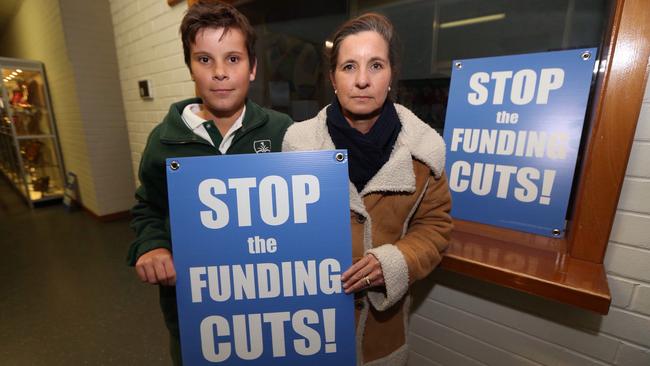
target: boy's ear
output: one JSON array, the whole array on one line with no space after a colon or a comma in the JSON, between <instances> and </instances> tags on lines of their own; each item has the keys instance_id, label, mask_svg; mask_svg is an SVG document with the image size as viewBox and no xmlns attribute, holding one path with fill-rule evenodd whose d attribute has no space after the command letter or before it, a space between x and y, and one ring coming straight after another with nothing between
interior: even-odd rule
<instances>
[{"instance_id":1,"label":"boy's ear","mask_svg":"<svg viewBox=\"0 0 650 366\"><path fill-rule=\"evenodd\" d=\"M256 74L257 60L255 60L255 61L252 68L250 70L249 81L251 81L251 82L255 80Z\"/></svg>"}]
</instances>

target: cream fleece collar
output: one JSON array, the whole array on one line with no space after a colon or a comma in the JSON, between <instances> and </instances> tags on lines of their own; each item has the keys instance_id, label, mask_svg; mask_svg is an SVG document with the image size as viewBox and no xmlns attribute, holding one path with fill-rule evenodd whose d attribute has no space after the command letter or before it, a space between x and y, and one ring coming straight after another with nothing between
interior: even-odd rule
<instances>
[{"instance_id":1,"label":"cream fleece collar","mask_svg":"<svg viewBox=\"0 0 650 366\"><path fill-rule=\"evenodd\" d=\"M411 160L414 158L426 164L434 173L437 178L443 173L445 158L445 144L441 136L406 108L398 104L394 104L402 126L389 160L366 185L360 194L361 197L374 192L398 192L411 193L415 191L415 177ZM285 138L293 150L336 149L326 126L326 106L313 119L293 125ZM356 192L355 188L350 190Z\"/></svg>"}]
</instances>

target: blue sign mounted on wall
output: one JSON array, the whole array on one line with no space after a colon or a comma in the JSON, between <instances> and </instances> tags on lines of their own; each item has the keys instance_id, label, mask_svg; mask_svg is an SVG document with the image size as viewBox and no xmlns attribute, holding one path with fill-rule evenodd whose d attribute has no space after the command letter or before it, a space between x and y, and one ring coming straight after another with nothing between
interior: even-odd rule
<instances>
[{"instance_id":1,"label":"blue sign mounted on wall","mask_svg":"<svg viewBox=\"0 0 650 366\"><path fill-rule=\"evenodd\" d=\"M479 222L552 237L564 236L566 215L596 56L597 48L584 49L454 61L444 132L447 149L446 167L453 200L452 214L455 218Z\"/></svg>"},{"instance_id":2,"label":"blue sign mounted on wall","mask_svg":"<svg viewBox=\"0 0 650 366\"><path fill-rule=\"evenodd\" d=\"M167 175L174 261L177 273L177 295L183 362L187 365L356 365L353 298L342 291L340 276L351 264L351 238L349 222L349 192L347 156L344 150L311 152L277 153L167 159Z\"/></svg>"}]
</instances>

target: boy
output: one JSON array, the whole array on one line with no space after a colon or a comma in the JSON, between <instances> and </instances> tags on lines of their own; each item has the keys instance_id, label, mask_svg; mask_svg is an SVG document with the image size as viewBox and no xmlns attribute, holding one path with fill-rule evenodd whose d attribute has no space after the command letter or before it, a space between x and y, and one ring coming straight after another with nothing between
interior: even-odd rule
<instances>
[{"instance_id":1,"label":"boy","mask_svg":"<svg viewBox=\"0 0 650 366\"><path fill-rule=\"evenodd\" d=\"M171 352L174 364L181 365L179 335L175 288L176 275L171 249L165 163L165 158L280 151L282 139L287 128L292 122L288 116L264 109L247 99L249 83L254 80L256 72L255 43L254 30L244 16L232 6L211 1L199 1L188 9L180 28L185 60L200 97L172 104L168 113L161 123L154 128L150 135L141 159L139 174L141 185L136 192L137 203L132 210L133 218L131 225L137 236L129 250L128 263L135 266L137 274L143 282L160 285L160 303L170 335Z\"/></svg>"}]
</instances>

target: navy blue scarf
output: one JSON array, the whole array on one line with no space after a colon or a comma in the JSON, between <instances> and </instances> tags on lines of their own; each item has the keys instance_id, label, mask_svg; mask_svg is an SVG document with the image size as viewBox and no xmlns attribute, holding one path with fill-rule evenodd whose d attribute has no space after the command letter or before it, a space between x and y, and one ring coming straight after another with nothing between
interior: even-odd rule
<instances>
[{"instance_id":1,"label":"navy blue scarf","mask_svg":"<svg viewBox=\"0 0 650 366\"><path fill-rule=\"evenodd\" d=\"M389 159L394 145L401 128L401 124L393 103L386 100L379 117L370 130L364 134L351 127L343 115L338 101L335 97L333 102L327 109L327 117L326 122L329 133L337 149L348 149L348 163L350 180L360 192Z\"/></svg>"}]
</instances>

